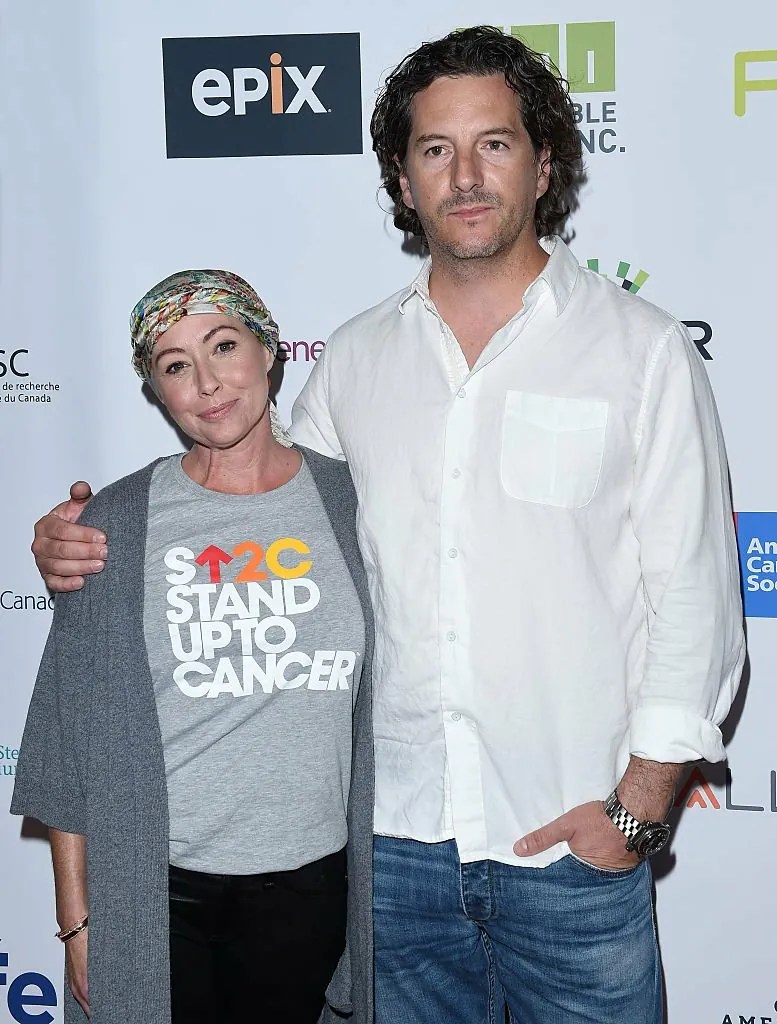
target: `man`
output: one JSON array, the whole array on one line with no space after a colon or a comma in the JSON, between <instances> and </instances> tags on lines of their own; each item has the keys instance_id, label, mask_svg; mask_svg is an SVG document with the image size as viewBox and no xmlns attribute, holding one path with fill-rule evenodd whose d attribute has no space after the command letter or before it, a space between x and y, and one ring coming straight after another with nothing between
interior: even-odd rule
<instances>
[{"instance_id":1,"label":"man","mask_svg":"<svg viewBox=\"0 0 777 1024\"><path fill-rule=\"evenodd\" d=\"M664 819L684 762L725 757L718 726L731 706L744 656L736 551L721 434L703 363L680 322L579 266L558 236L580 168L580 148L568 95L553 72L519 41L482 26L419 47L389 77L372 118L373 141L398 228L423 237L431 256L411 286L335 331L295 406L293 434L302 444L348 460L360 500L360 540L376 612L374 906L377 1019L381 1024L500 1021L506 1002L514 1019L529 1024L657 1024L661 1018L661 987L647 858L669 838ZM87 572L84 563L63 564L62 557L100 555L73 527L47 516L34 546L43 573Z\"/></svg>"}]
</instances>

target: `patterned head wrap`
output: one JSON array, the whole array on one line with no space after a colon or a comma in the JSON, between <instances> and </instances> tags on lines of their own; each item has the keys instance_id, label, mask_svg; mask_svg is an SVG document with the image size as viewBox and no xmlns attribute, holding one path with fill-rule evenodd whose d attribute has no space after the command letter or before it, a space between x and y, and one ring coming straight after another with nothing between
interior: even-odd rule
<instances>
[{"instance_id":1,"label":"patterned head wrap","mask_svg":"<svg viewBox=\"0 0 777 1024\"><path fill-rule=\"evenodd\" d=\"M261 299L252 287L239 276L225 270L187 270L172 275L154 286L135 306L130 316L130 328L133 368L144 381L151 382L151 361L154 348L160 337L185 315L216 312L235 317L248 327L275 357L280 339L278 326ZM276 440L287 447L292 447L292 442L279 418L274 404L269 402L269 413L272 432Z\"/></svg>"},{"instance_id":2,"label":"patterned head wrap","mask_svg":"<svg viewBox=\"0 0 777 1024\"><path fill-rule=\"evenodd\" d=\"M151 380L151 361L154 348L160 337L186 314L216 312L235 317L244 323L275 356L279 343L279 330L269 311L253 288L244 280L231 272L220 270L187 270L174 274L154 286L135 306L130 317L130 328L133 368L144 381Z\"/></svg>"}]
</instances>

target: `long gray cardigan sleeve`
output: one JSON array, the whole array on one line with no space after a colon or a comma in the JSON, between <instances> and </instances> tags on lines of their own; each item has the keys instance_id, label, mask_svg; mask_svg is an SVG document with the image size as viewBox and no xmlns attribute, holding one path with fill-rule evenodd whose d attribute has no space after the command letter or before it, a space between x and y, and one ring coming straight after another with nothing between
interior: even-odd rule
<instances>
[{"instance_id":1,"label":"long gray cardigan sleeve","mask_svg":"<svg viewBox=\"0 0 777 1024\"><path fill-rule=\"evenodd\" d=\"M105 571L89 579L83 591L57 596L52 625L37 678L20 750L11 811L35 817L60 830L86 834L89 912L89 985L93 1024L163 1024L170 1021L168 887L168 815L163 750L143 631L143 568L152 465L104 489L88 506L88 522L107 531L112 549ZM356 497L345 465L303 450L360 597L367 627L364 667L354 714L353 768L348 811L349 945L327 993L328 1003L321 1020L373 1024L371 877L373 778L371 702L371 668L374 631L365 578L355 535ZM83 1024L86 1016L65 987L65 1024Z\"/></svg>"}]
</instances>

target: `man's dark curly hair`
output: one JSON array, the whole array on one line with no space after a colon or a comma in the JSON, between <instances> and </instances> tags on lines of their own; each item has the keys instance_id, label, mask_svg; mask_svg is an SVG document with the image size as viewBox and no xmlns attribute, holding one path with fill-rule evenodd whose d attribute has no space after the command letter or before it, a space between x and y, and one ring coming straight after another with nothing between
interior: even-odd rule
<instances>
[{"instance_id":1,"label":"man's dark curly hair","mask_svg":"<svg viewBox=\"0 0 777 1024\"><path fill-rule=\"evenodd\" d=\"M551 159L548 189L538 201L535 212L535 225L538 236L560 232L574 204L574 193L582 179L582 151L567 84L557 72L523 42L491 26L478 26L452 32L443 38L423 45L406 57L388 77L379 95L371 121L373 148L380 163L383 186L394 204L394 223L401 231L425 237L417 212L403 204L399 179L405 162L412 124L412 102L415 95L440 77L485 76L501 74L520 100L522 119L536 154L547 146Z\"/></svg>"}]
</instances>

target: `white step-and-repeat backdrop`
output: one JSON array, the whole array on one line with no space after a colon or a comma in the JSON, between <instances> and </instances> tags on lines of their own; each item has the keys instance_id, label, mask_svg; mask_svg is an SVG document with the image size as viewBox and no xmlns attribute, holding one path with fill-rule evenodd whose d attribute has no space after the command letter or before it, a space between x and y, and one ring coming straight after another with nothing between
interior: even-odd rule
<instances>
[{"instance_id":1,"label":"white step-and-repeat backdrop","mask_svg":"<svg viewBox=\"0 0 777 1024\"><path fill-rule=\"evenodd\" d=\"M367 128L376 88L385 72L418 43L473 21L472 6L460 0L395 0L385 7L346 0L297 0L296 4L155 0L2 1L0 55L3 108L0 179L0 518L4 553L0 571L0 812L8 807L26 708L50 618L50 602L29 555L32 523L80 476L99 486L181 446L176 435L142 391L130 367L126 320L133 302L155 281L184 266L231 268L255 284L280 323L288 355L278 405L284 417L334 326L408 282L418 267L386 214ZM739 525L750 648L748 680L728 726L730 766L699 767L679 797L673 853L657 865L657 901L670 1024L766 1024L777 1019L777 886L775 882L777 815L777 511L774 436L777 428L774 245L777 144L777 6L773 0L744 0L736 5L656 0L649 5L553 0L525 4L488 0L475 17L521 34L556 61L572 82L589 175L573 225L577 259L686 320L706 359L726 432ZM48 847L37 825L0 813L0 1024L61 1022L61 945L56 941Z\"/></svg>"}]
</instances>

